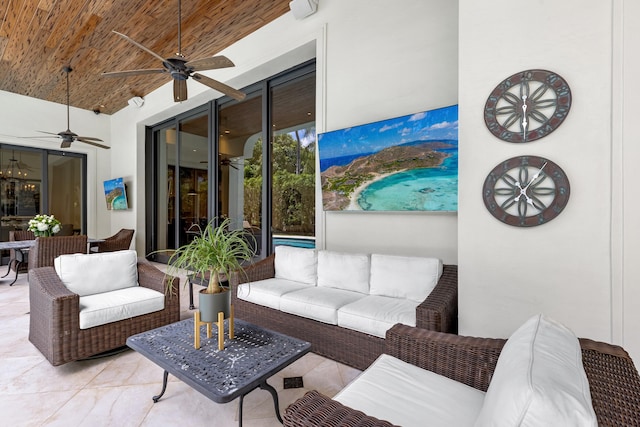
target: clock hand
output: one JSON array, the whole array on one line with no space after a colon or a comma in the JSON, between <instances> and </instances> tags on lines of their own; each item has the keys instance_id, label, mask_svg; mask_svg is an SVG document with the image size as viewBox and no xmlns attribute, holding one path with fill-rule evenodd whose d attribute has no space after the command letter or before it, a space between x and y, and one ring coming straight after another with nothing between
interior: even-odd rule
<instances>
[{"instance_id":1,"label":"clock hand","mask_svg":"<svg viewBox=\"0 0 640 427\"><path fill-rule=\"evenodd\" d=\"M527 199L527 203L532 204L533 202L526 193L526 187L523 189L520 184L519 181L515 181L515 185L517 186L520 191L520 194L514 198L514 201L517 202L519 201L521 196L523 196Z\"/></svg>"},{"instance_id":2,"label":"clock hand","mask_svg":"<svg viewBox=\"0 0 640 427\"><path fill-rule=\"evenodd\" d=\"M527 126L528 124L526 110L527 112L527 105L526 103L527 95L522 95L523 104L522 105L522 115L523 113L522 120L523 136L523 140L527 139L526 138Z\"/></svg>"},{"instance_id":3,"label":"clock hand","mask_svg":"<svg viewBox=\"0 0 640 427\"><path fill-rule=\"evenodd\" d=\"M524 191L526 191L531 184L538 178L540 174L547 164L547 162L545 162L542 166L536 173L525 187L524 186Z\"/></svg>"},{"instance_id":4,"label":"clock hand","mask_svg":"<svg viewBox=\"0 0 640 427\"><path fill-rule=\"evenodd\" d=\"M532 183L536 180L537 180L540 175L540 174L547 164L547 162L545 162L542 166L536 173L529 182L522 190L521 188L521 193L524 194L527 199L527 203L528 203L533 206L533 200L526 195L526 191ZM519 184L518 182L518 187L520 187Z\"/></svg>"}]
</instances>

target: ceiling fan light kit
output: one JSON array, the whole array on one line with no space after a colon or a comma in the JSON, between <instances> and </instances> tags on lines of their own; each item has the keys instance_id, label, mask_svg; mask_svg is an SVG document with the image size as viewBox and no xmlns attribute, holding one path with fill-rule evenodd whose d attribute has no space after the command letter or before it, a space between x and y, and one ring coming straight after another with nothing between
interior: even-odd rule
<instances>
[{"instance_id":1,"label":"ceiling fan light kit","mask_svg":"<svg viewBox=\"0 0 640 427\"><path fill-rule=\"evenodd\" d=\"M239 101L245 98L245 94L223 83L198 73L197 71L211 70L235 66L232 61L222 55L202 58L191 61L187 60L181 53L181 1L178 0L178 50L174 56L165 58L124 34L112 31L120 37L161 61L163 68L129 70L112 72L104 72L101 76L110 77L124 77L156 73L167 73L173 78L174 103L188 100L187 85L187 80L191 77L196 81Z\"/></svg>"}]
</instances>

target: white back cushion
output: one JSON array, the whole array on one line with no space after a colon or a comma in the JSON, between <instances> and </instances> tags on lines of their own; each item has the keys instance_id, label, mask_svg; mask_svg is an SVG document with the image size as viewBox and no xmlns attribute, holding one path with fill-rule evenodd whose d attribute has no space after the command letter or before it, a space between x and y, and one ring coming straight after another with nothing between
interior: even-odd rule
<instances>
[{"instance_id":1,"label":"white back cushion","mask_svg":"<svg viewBox=\"0 0 640 427\"><path fill-rule=\"evenodd\" d=\"M91 295L125 288L138 285L137 264L137 254L135 250L124 250L120 251L91 254L68 254L57 257L54 261L54 267L63 284L71 291L81 296Z\"/></svg>"},{"instance_id":2,"label":"white back cushion","mask_svg":"<svg viewBox=\"0 0 640 427\"><path fill-rule=\"evenodd\" d=\"M370 294L399 298L409 299L418 302L424 301L436 285L442 273L443 267L442 261L436 258L400 256L376 254L371 254L371 263Z\"/></svg>"},{"instance_id":3,"label":"white back cushion","mask_svg":"<svg viewBox=\"0 0 640 427\"><path fill-rule=\"evenodd\" d=\"M300 248L280 245L275 247L275 258L274 262L275 274L275 278L283 279L315 285L316 281L317 259L317 255L315 249Z\"/></svg>"},{"instance_id":4,"label":"white back cushion","mask_svg":"<svg viewBox=\"0 0 640 427\"><path fill-rule=\"evenodd\" d=\"M582 353L578 339L568 328L542 315L537 315L525 322L508 340L499 356L496 368L486 394L484 403L477 420L475 426L594 426L598 425L592 405L588 381L582 363Z\"/></svg>"},{"instance_id":5,"label":"white back cushion","mask_svg":"<svg viewBox=\"0 0 640 427\"><path fill-rule=\"evenodd\" d=\"M318 286L330 287L358 292L368 294L369 290L370 260L368 254L350 253L342 253L326 250L318 251Z\"/></svg>"}]
</instances>

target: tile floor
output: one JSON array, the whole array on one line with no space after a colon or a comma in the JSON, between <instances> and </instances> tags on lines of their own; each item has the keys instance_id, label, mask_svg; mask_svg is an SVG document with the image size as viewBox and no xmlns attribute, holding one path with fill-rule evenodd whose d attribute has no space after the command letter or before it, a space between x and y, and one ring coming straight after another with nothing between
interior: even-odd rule
<instances>
[{"instance_id":1,"label":"tile floor","mask_svg":"<svg viewBox=\"0 0 640 427\"><path fill-rule=\"evenodd\" d=\"M17 282L9 288L7 278L0 280L0 322L2 326L0 336L0 426L85 426L89 427L108 426L197 426L204 425L222 427L238 425L237 413L238 400L225 404L217 404L171 376L165 395L156 405L150 398L161 390L163 370L134 351L129 350L117 355L89 361L78 361L54 368L28 340L29 304L27 274L21 274ZM310 353L268 380L278 391L281 412L292 402L309 390L314 389L332 397L358 375L360 371ZM268 392L258 389L246 396L243 409L243 425L247 427L280 426L274 414L273 401ZM304 388L283 390L283 378L288 376L303 376ZM193 312L188 309L188 288L181 285L182 319L191 317ZM0 274L4 274L6 266L0 266Z\"/></svg>"}]
</instances>

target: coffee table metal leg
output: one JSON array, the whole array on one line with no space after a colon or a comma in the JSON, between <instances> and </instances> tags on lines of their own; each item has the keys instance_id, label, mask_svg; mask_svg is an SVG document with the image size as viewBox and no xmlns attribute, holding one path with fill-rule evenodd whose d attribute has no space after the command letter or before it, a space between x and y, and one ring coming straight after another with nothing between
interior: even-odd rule
<instances>
[{"instance_id":1,"label":"coffee table metal leg","mask_svg":"<svg viewBox=\"0 0 640 427\"><path fill-rule=\"evenodd\" d=\"M270 385L264 380L257 386L260 388L269 392L273 397L276 416L280 423L283 424L283 421L280 414L279 407L279 401L277 391ZM242 427L243 399L246 394L245 394L239 396L239 427Z\"/></svg>"},{"instance_id":2,"label":"coffee table metal leg","mask_svg":"<svg viewBox=\"0 0 640 427\"><path fill-rule=\"evenodd\" d=\"M165 370L164 372L163 379L163 384L162 389L160 394L155 396L152 398L155 404L156 403L157 403L160 398L162 397L166 390L168 378L168 371Z\"/></svg>"}]
</instances>

